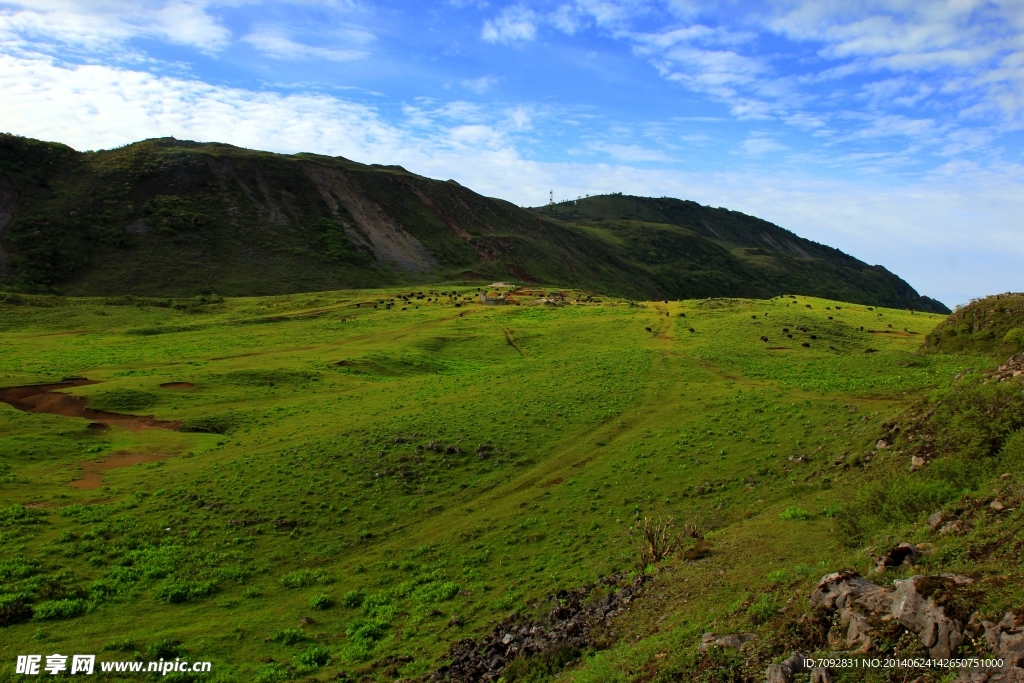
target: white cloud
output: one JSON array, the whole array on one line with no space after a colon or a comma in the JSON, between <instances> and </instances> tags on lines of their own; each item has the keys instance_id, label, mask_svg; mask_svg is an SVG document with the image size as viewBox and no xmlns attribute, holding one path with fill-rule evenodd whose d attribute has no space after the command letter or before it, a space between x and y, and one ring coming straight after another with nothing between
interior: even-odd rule
<instances>
[{"instance_id":1,"label":"white cloud","mask_svg":"<svg viewBox=\"0 0 1024 683\"><path fill-rule=\"evenodd\" d=\"M347 31L339 37L350 45L346 47L325 47L308 45L292 40L281 27L263 27L246 35L241 39L256 49L273 58L284 60L320 59L332 61L352 61L366 57L370 53L362 46L374 40L372 35L364 31Z\"/></svg>"},{"instance_id":2,"label":"white cloud","mask_svg":"<svg viewBox=\"0 0 1024 683\"><path fill-rule=\"evenodd\" d=\"M488 91L492 86L498 83L499 79L491 76L483 76L475 79L464 79L459 82L463 87L479 95L481 95Z\"/></svg>"},{"instance_id":3,"label":"white cloud","mask_svg":"<svg viewBox=\"0 0 1024 683\"><path fill-rule=\"evenodd\" d=\"M594 151L605 153L616 160L628 162L640 162L667 161L671 159L662 151L643 147L635 144L598 143L589 143L588 148Z\"/></svg>"},{"instance_id":4,"label":"white cloud","mask_svg":"<svg viewBox=\"0 0 1024 683\"><path fill-rule=\"evenodd\" d=\"M538 16L534 11L522 5L505 8L495 19L485 21L482 32L482 37L486 42L515 43L532 41L536 36Z\"/></svg>"},{"instance_id":5,"label":"white cloud","mask_svg":"<svg viewBox=\"0 0 1024 683\"><path fill-rule=\"evenodd\" d=\"M0 10L0 44L25 48L30 40L33 48L43 48L48 42L92 50L108 51L118 49L127 41L135 37L155 38L176 44L186 45L210 52L222 49L230 41L231 33L217 18L209 13L209 3L203 0L109 0L103 3L86 0L8 0Z\"/></svg>"},{"instance_id":6,"label":"white cloud","mask_svg":"<svg viewBox=\"0 0 1024 683\"><path fill-rule=\"evenodd\" d=\"M786 146L768 137L761 135L753 135L744 140L741 146L742 150L749 156L761 156L787 149Z\"/></svg>"},{"instance_id":7,"label":"white cloud","mask_svg":"<svg viewBox=\"0 0 1024 683\"><path fill-rule=\"evenodd\" d=\"M0 130L67 143L79 149L108 148L151 137L166 136L220 142L285 153L309 151L374 163L400 164L414 172L437 178L452 178L480 193L534 206L544 201L551 186L561 197L619 191L648 196L674 196L757 215L817 241L835 246L871 263L880 263L908 280L921 291L952 304L986 293L1022 288L1017 265L1024 256L1024 237L1018 216L1024 215L1024 167L965 165L953 159L932 177L901 185L814 177L814 171L768 170L759 163L746 170L687 172L662 168L635 168L626 159L641 160L650 150L624 143L606 149L618 162L606 164L533 161L522 156L515 137L514 116L467 103L420 102L407 108L406 123L389 123L372 107L325 95L256 92L100 65L65 67L48 60L0 56ZM751 137L751 149L766 151L771 138ZM957 271L934 267L952 256L958 259Z\"/></svg>"}]
</instances>

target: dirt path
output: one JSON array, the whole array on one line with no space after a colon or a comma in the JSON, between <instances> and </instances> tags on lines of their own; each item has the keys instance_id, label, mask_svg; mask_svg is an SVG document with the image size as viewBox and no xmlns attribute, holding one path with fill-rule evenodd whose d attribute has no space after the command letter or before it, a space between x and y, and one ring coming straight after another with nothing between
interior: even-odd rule
<instances>
[{"instance_id":1,"label":"dirt path","mask_svg":"<svg viewBox=\"0 0 1024 683\"><path fill-rule=\"evenodd\" d=\"M59 383L21 386L0 389L0 401L8 404L17 409L28 412L53 414L66 417L81 418L103 425L114 425L133 431L151 428L178 430L182 426L180 421L163 421L155 419L152 415L146 416L128 415L87 408L88 398L61 393L55 390L100 383L86 378L70 378Z\"/></svg>"},{"instance_id":2,"label":"dirt path","mask_svg":"<svg viewBox=\"0 0 1024 683\"><path fill-rule=\"evenodd\" d=\"M103 484L103 476L107 471L118 468L129 467L137 464L153 462L168 459L177 455L166 453L113 453L109 456L98 460L81 463L83 474L82 478L71 481L70 486L82 490L90 490L98 488Z\"/></svg>"}]
</instances>

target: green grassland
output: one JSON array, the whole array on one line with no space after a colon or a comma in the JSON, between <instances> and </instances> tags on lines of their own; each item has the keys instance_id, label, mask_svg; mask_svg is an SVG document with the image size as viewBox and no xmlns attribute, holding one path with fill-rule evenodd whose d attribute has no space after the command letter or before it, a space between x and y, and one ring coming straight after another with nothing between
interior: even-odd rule
<instances>
[{"instance_id":1,"label":"green grassland","mask_svg":"<svg viewBox=\"0 0 1024 683\"><path fill-rule=\"evenodd\" d=\"M560 676L575 681L686 680L701 630L765 623L825 572L871 562L864 549L913 528L921 514L987 484L1001 460L972 483L907 479L908 457L874 449L885 425L950 387L956 374L998 365L995 357L916 353L944 316L801 297L635 302L568 293L566 305L547 306L528 296L514 306L480 306L473 287L439 284L408 289L341 291L258 298L100 299L12 296L0 303L0 387L86 377L99 383L63 390L90 399L90 407L180 422L183 429L90 429L87 420L0 407L0 680L13 680L14 655L28 652L99 653L101 659L182 657L213 660L212 681L326 680L344 672L356 680L414 679L436 669L455 640L482 635L512 611L532 609L537 598L617 572L637 572L637 545L628 532L639 518L671 518L703 528L713 553L700 561L671 558L656 570L650 593L603 634L608 648L571 665ZM107 470L98 489L71 486L95 460L146 455L149 462ZM886 500L894 485L916 491L903 509ZM991 599L1000 605L1019 597L1008 584ZM528 667L520 680L546 680L552 676Z\"/></svg>"}]
</instances>

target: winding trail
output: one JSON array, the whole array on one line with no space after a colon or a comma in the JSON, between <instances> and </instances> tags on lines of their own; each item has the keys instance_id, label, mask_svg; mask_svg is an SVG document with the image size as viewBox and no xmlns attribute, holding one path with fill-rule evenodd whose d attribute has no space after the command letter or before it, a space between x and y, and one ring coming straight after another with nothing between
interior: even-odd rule
<instances>
[{"instance_id":1,"label":"winding trail","mask_svg":"<svg viewBox=\"0 0 1024 683\"><path fill-rule=\"evenodd\" d=\"M0 402L6 403L19 410L27 412L52 414L67 417L87 419L96 424L121 427L134 432L149 428L167 429L176 431L181 428L181 422L156 420L152 415L144 416L128 415L87 408L88 398L66 394L56 390L100 383L86 378L66 378L63 382L47 384L19 386L0 389Z\"/></svg>"}]
</instances>

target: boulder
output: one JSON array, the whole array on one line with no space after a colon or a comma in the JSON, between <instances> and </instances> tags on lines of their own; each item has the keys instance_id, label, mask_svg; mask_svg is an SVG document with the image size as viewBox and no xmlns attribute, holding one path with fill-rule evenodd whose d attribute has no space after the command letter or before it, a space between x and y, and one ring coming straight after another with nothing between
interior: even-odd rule
<instances>
[{"instance_id":1,"label":"boulder","mask_svg":"<svg viewBox=\"0 0 1024 683\"><path fill-rule=\"evenodd\" d=\"M933 658L949 658L964 640L964 625L959 621L946 615L944 607L947 598L958 586L969 585L974 580L956 575L940 575L936 576L914 576L904 580L894 582L895 590L892 596L891 616L909 630L916 633Z\"/></svg>"},{"instance_id":2,"label":"boulder","mask_svg":"<svg viewBox=\"0 0 1024 683\"><path fill-rule=\"evenodd\" d=\"M811 669L810 674L810 683L834 683L835 677L830 669L821 667Z\"/></svg>"},{"instance_id":3,"label":"boulder","mask_svg":"<svg viewBox=\"0 0 1024 683\"><path fill-rule=\"evenodd\" d=\"M805 657L803 654L794 652L789 658L778 664L769 665L766 670L766 683L793 683L794 674L810 671L805 665Z\"/></svg>"},{"instance_id":4,"label":"boulder","mask_svg":"<svg viewBox=\"0 0 1024 683\"><path fill-rule=\"evenodd\" d=\"M698 648L699 652L705 652L713 645L725 648L740 649L749 642L757 638L753 633L739 633L719 635L712 633L705 633L702 637L702 641Z\"/></svg>"},{"instance_id":5,"label":"boulder","mask_svg":"<svg viewBox=\"0 0 1024 683\"><path fill-rule=\"evenodd\" d=\"M881 574L891 567L898 567L904 564L912 564L919 554L915 546L906 542L902 542L890 550L878 560L876 572Z\"/></svg>"},{"instance_id":6,"label":"boulder","mask_svg":"<svg viewBox=\"0 0 1024 683\"><path fill-rule=\"evenodd\" d=\"M984 629L984 638L989 648L994 655L1003 659L1005 665L1017 667L1024 664L1024 618L1019 618L1012 612L1008 612L998 623L982 622Z\"/></svg>"}]
</instances>

